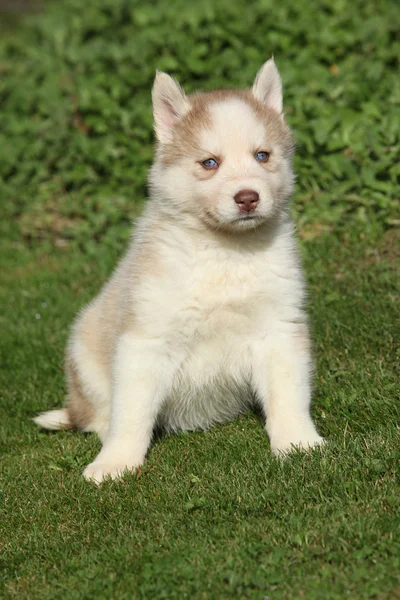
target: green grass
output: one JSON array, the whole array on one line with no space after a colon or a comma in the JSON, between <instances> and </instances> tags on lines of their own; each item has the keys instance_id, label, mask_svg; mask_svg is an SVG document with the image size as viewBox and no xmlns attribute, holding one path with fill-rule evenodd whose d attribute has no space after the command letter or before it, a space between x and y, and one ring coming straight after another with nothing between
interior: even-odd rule
<instances>
[{"instance_id":1,"label":"green grass","mask_svg":"<svg viewBox=\"0 0 400 600\"><path fill-rule=\"evenodd\" d=\"M400 96L398 4L393 1L279 2L267 0L203 2L198 4L109 0L67 1L50 3L45 10L0 29L0 158L1 310L0 376L2 416L0 422L0 598L25 598L224 598L337 600L341 598L391 600L400 597L400 426L398 265L400 256L399 174L400 154L399 125ZM296 454L282 463L271 456L260 418L252 414L212 431L157 438L140 473L98 488L83 481L81 471L100 448L95 436L69 432L44 434L29 420L37 411L61 404L65 391L62 363L69 326L78 309L97 292L126 244L130 219L140 212L146 194L145 179L152 155L150 89L155 68L170 70L189 89L249 85L260 64L273 52L283 76L288 122L295 129L298 145L296 164L298 179L294 205L309 288L309 304L316 364L313 416L329 445L311 454Z\"/></svg>"}]
</instances>

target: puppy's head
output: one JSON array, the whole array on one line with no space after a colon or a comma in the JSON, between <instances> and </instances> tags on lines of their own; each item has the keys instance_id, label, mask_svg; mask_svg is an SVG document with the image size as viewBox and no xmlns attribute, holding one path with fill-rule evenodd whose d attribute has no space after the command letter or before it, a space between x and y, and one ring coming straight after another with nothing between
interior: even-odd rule
<instances>
[{"instance_id":1,"label":"puppy's head","mask_svg":"<svg viewBox=\"0 0 400 600\"><path fill-rule=\"evenodd\" d=\"M152 192L172 214L193 214L210 227L232 231L248 230L274 218L286 205L293 186L291 163L293 144L289 129L285 123L282 111L282 88L279 73L272 58L261 67L251 90L231 90L202 93L186 96L179 84L166 73L157 73L153 89L153 106L156 137L158 141L156 159L150 178Z\"/></svg>"}]
</instances>

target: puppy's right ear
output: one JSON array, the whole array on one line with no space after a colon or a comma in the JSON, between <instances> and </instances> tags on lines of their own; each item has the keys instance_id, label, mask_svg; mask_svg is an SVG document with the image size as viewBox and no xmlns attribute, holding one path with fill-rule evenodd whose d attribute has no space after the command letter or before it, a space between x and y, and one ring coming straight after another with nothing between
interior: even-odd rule
<instances>
[{"instance_id":1,"label":"puppy's right ear","mask_svg":"<svg viewBox=\"0 0 400 600\"><path fill-rule=\"evenodd\" d=\"M165 144L173 141L173 129L178 120L190 109L190 104L188 99L183 90L175 79L165 73L157 71L152 91L154 122L156 136L160 143Z\"/></svg>"}]
</instances>

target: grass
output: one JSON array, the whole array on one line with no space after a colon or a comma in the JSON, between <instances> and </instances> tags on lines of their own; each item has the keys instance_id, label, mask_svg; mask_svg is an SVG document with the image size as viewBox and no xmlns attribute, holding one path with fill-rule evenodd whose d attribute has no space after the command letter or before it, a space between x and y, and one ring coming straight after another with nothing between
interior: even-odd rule
<instances>
[{"instance_id":1,"label":"grass","mask_svg":"<svg viewBox=\"0 0 400 600\"><path fill-rule=\"evenodd\" d=\"M243 2L202 3L198 5L107 0L86 2L84 14L77 0L55 3L3 31L0 44L0 114L1 274L1 359L0 598L250 598L332 600L341 598L392 600L400 597L400 448L398 267L400 242L398 201L400 145L398 123L399 102L397 2L316 2L312 11L307 3L255 1L251 11ZM145 194L145 175L152 156L149 92L155 68L170 70L190 89L249 84L261 62L273 51L284 78L288 122L296 129L298 182L294 203L308 283L316 365L313 416L329 444L321 452L294 455L283 463L271 456L260 418L252 414L207 432L157 438L141 471L118 482L108 482L99 489L83 481L81 471L100 449L96 436L71 433L45 434L29 420L37 411L61 404L65 390L62 366L68 328L78 309L97 292L126 244L130 219L140 212Z\"/></svg>"}]
</instances>

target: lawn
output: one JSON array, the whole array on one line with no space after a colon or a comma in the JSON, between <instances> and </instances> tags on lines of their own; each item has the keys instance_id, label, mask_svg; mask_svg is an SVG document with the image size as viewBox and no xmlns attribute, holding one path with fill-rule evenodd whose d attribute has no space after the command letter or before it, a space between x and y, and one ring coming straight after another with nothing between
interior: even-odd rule
<instances>
[{"instance_id":1,"label":"lawn","mask_svg":"<svg viewBox=\"0 0 400 600\"><path fill-rule=\"evenodd\" d=\"M0 597L7 599L99 598L126 599L201 599L244 598L278 600L400 599L400 387L399 383L400 135L400 28L397 1L343 0L322 1L229 0L190 2L118 0L52 0L32 14L0 16L0 233L1 239L0 342ZM315 371L312 415L329 444L322 450L308 454L296 453L284 462L272 457L259 415L251 414L207 432L156 438L143 469L119 482L107 482L99 488L84 481L80 473L100 448L97 437L74 432L44 433L30 421L38 411L62 405L64 393L63 355L69 327L77 311L97 292L126 246L132 220L140 213L146 197L146 173L153 157L150 94L155 68L175 74L188 91L249 85L262 62L273 53L283 77L287 120L297 134L296 189L293 204L309 290L309 309L314 341Z\"/></svg>"}]
</instances>

